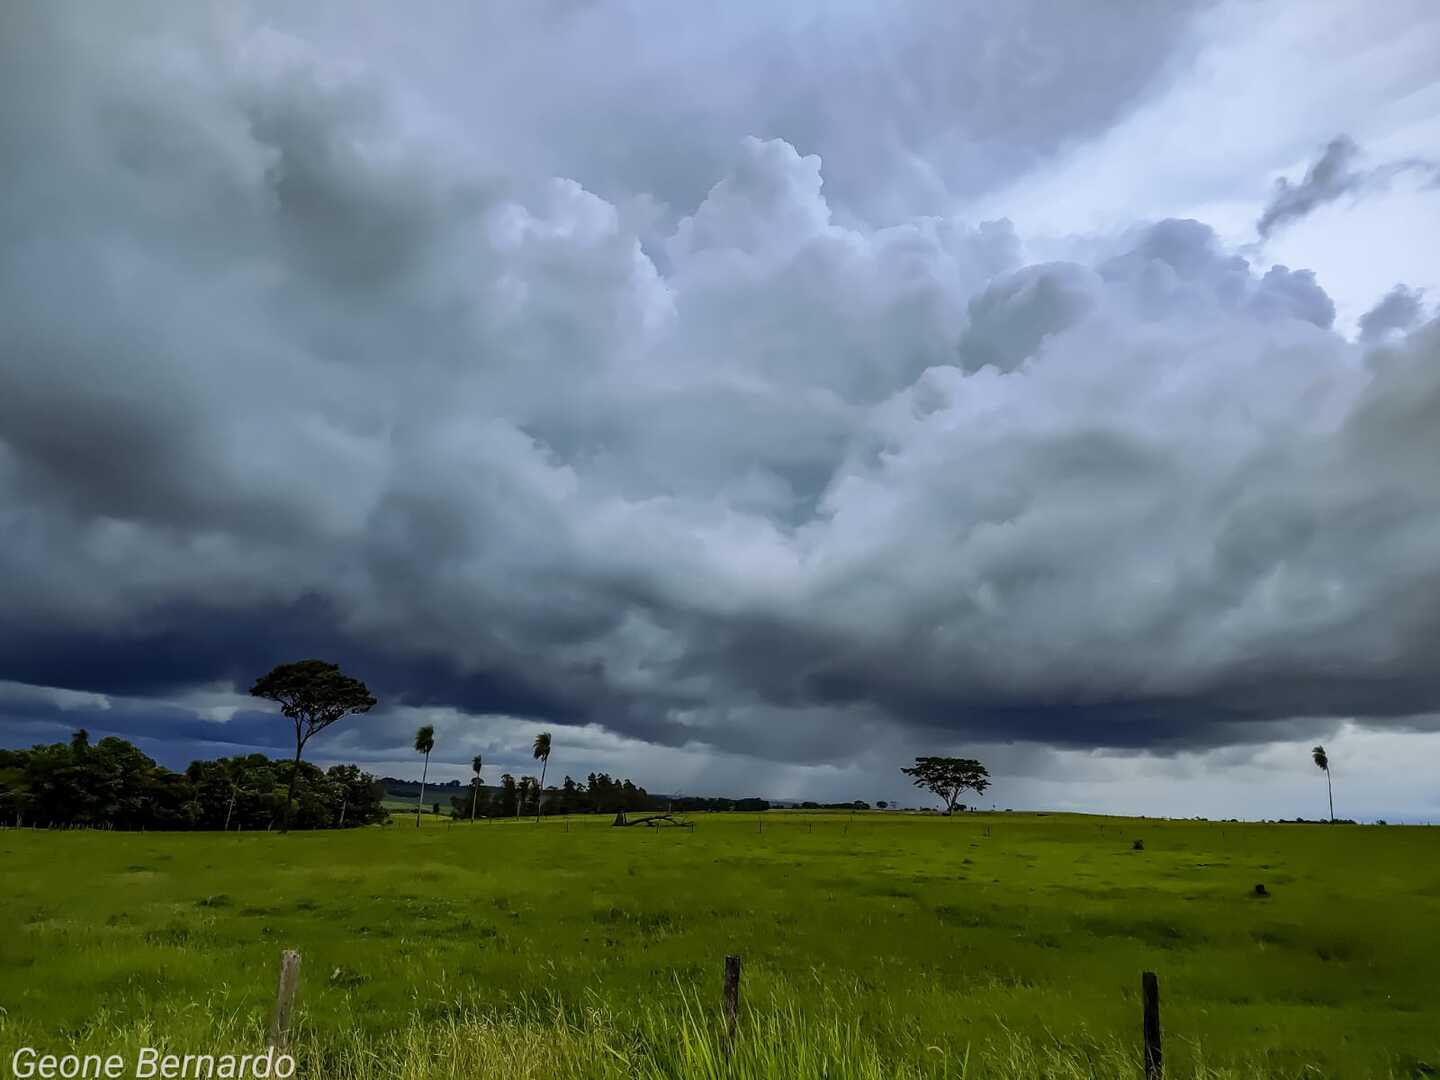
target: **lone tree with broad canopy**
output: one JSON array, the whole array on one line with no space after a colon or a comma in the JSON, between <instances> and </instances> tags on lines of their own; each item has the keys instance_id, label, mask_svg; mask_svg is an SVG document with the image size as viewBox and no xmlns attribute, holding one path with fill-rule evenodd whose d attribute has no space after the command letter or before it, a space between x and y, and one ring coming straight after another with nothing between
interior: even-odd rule
<instances>
[{"instance_id":1,"label":"lone tree with broad canopy","mask_svg":"<svg viewBox=\"0 0 1440 1080\"><path fill-rule=\"evenodd\" d=\"M946 815L953 812L962 793L966 790L974 790L978 796L990 786L988 771L979 761L971 759L940 757L916 757L914 766L900 769L902 773L912 777L914 786L928 790L944 802Z\"/></svg>"},{"instance_id":2,"label":"lone tree with broad canopy","mask_svg":"<svg viewBox=\"0 0 1440 1080\"><path fill-rule=\"evenodd\" d=\"M302 752L311 737L349 714L368 712L377 702L363 682L341 673L338 665L315 659L309 659L277 666L256 681L249 691L251 695L276 702L281 705L282 713L293 721L295 728L296 752L290 778L281 831L288 832Z\"/></svg>"}]
</instances>

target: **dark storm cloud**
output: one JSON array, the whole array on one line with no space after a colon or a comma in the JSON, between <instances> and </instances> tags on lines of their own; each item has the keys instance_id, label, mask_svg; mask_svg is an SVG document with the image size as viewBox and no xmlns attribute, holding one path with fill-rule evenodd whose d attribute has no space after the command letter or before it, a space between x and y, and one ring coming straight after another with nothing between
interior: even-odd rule
<instances>
[{"instance_id":1,"label":"dark storm cloud","mask_svg":"<svg viewBox=\"0 0 1440 1080\"><path fill-rule=\"evenodd\" d=\"M23 746L68 741L74 730L85 729L93 740L114 736L134 742L163 765L179 771L196 759L255 753L287 759L294 753L293 725L268 703L257 703L255 708L226 709L224 719L207 717L191 707L141 699L108 698L103 701L56 701L42 695L19 693L15 684L0 684L0 729L5 732L5 745ZM393 757L395 738L381 715L346 716L341 727L328 731L323 739L311 744L306 758L323 761L336 750L347 761L373 762Z\"/></svg>"},{"instance_id":2,"label":"dark storm cloud","mask_svg":"<svg viewBox=\"0 0 1440 1080\"><path fill-rule=\"evenodd\" d=\"M202 600L133 612L126 626L109 629L22 625L0 617L0 655L6 659L5 678L14 682L122 697L157 697L179 688L231 682L241 692L275 664L299 657L324 656L348 670L363 672L368 686L388 705L451 705L471 712L545 716L561 722L580 722L604 693L603 686L586 687L581 680L540 686L529 681L520 662L500 671L466 670L450 655L414 654L398 643L387 647L354 638L342 629L343 615L336 605L315 595L283 607L240 609L207 606Z\"/></svg>"},{"instance_id":3,"label":"dark storm cloud","mask_svg":"<svg viewBox=\"0 0 1440 1080\"><path fill-rule=\"evenodd\" d=\"M260 712L237 712L224 722L203 719L187 708L114 703L102 708L91 706L59 706L45 702L0 702L0 718L13 736L7 741L36 743L66 741L72 731L83 728L96 738L113 735L135 741L149 740L154 745L190 749L188 758L167 753L167 765L182 766L203 752L225 755L240 752L262 752L281 757L294 752L293 734L274 715Z\"/></svg>"},{"instance_id":4,"label":"dark storm cloud","mask_svg":"<svg viewBox=\"0 0 1440 1080\"><path fill-rule=\"evenodd\" d=\"M1307 716L1359 715L1382 725L1408 725L1437 699L1440 406L1440 332L1432 323L1369 351L1333 333L1334 305L1313 273L1278 266L1259 273L1196 220L1147 225L1096 259L1026 266L1012 225L902 216L883 228L858 227L830 201L830 163L784 139L736 138L674 222L601 197L574 180L507 177L425 125L369 75L326 64L305 42L271 28L191 13L122 27L61 6L10 9L0 45L0 142L16 165L0 214L0 680L109 695L110 724L190 744L275 745L275 717L242 706L226 720L182 703L201 688L247 685L276 661L320 655L364 677L385 703L334 744L357 757L394 750L417 709L526 718L671 749L706 748L744 759L846 765L883 746L977 738L1172 750L1292 735ZM1135 70L1055 130L1106 116ZM6 713L6 740L73 715ZM646 167L694 169L685 140ZM837 149L839 185L876 183ZM1005 127L995 102L971 119L977 133ZM1028 155L1049 144L1044 123L1022 139Z\"/></svg>"},{"instance_id":5,"label":"dark storm cloud","mask_svg":"<svg viewBox=\"0 0 1440 1080\"><path fill-rule=\"evenodd\" d=\"M1257 231L1262 237L1267 236L1275 227L1304 217L1318 206L1333 201L1359 188L1364 182L1363 175L1351 167L1360 149L1348 136L1341 135L1331 141L1317 160L1310 166L1299 183L1292 183L1284 178L1277 180L1274 195L1257 222Z\"/></svg>"},{"instance_id":6,"label":"dark storm cloud","mask_svg":"<svg viewBox=\"0 0 1440 1080\"><path fill-rule=\"evenodd\" d=\"M1358 145L1348 136L1340 135L1329 142L1318 159L1309 166L1300 182L1294 183L1284 178L1277 180L1272 197L1255 225L1260 237L1267 237L1276 229L1304 218L1318 208L1347 196L1356 196L1384 185L1401 173L1414 172L1429 177L1432 184L1440 181L1440 165L1421 159L1401 160L1364 168L1355 167L1361 155Z\"/></svg>"},{"instance_id":7,"label":"dark storm cloud","mask_svg":"<svg viewBox=\"0 0 1440 1080\"><path fill-rule=\"evenodd\" d=\"M1372 308L1361 316L1358 322L1361 342L1374 343L1384 340L1391 333L1408 331L1423 318L1423 291L1398 284Z\"/></svg>"}]
</instances>

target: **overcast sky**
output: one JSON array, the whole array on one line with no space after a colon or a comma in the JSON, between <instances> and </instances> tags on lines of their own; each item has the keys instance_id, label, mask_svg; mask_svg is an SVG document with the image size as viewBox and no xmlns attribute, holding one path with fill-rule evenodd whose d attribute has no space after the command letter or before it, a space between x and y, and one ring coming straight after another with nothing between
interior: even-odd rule
<instances>
[{"instance_id":1,"label":"overcast sky","mask_svg":"<svg viewBox=\"0 0 1440 1080\"><path fill-rule=\"evenodd\" d=\"M74 727L131 738L165 764L254 749L284 753L288 723L244 693L273 663L317 655L366 680L383 704L315 739L308 756L414 775L413 728L436 724L434 776L525 770L534 732L554 732L553 776L605 770L664 792L921 801L897 770L921 752L976 755L992 766L996 805L1215 816L1323 816L1326 792L1308 747L1329 746L1340 815L1440 821L1440 8L1429 0L1265 2L670 2L125 4L34 1L0 6L0 745L60 740Z\"/></svg>"}]
</instances>

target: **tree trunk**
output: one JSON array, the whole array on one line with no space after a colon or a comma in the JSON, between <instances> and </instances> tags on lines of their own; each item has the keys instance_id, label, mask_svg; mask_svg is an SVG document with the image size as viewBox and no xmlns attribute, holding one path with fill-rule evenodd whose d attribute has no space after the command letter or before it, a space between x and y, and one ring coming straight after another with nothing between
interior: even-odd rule
<instances>
[{"instance_id":1,"label":"tree trunk","mask_svg":"<svg viewBox=\"0 0 1440 1080\"><path fill-rule=\"evenodd\" d=\"M1331 782L1331 775L1328 766L1325 771L1327 779L1327 791L1329 799L1329 803L1330 821L1333 823L1335 819L1333 804L1333 788Z\"/></svg>"},{"instance_id":2,"label":"tree trunk","mask_svg":"<svg viewBox=\"0 0 1440 1080\"><path fill-rule=\"evenodd\" d=\"M541 807L543 799L544 781L548 764L548 758L542 760L542 774L537 792L536 823L539 824L541 813Z\"/></svg>"},{"instance_id":3,"label":"tree trunk","mask_svg":"<svg viewBox=\"0 0 1440 1080\"><path fill-rule=\"evenodd\" d=\"M419 801L417 808L416 824L418 829L421 823L421 815L423 811L426 780L428 776L428 763L429 751L426 751L424 767L422 771L422 785L420 791Z\"/></svg>"},{"instance_id":4,"label":"tree trunk","mask_svg":"<svg viewBox=\"0 0 1440 1080\"><path fill-rule=\"evenodd\" d=\"M290 779L284 816L282 820L282 833L288 833L288 829L290 820L295 789L298 776L298 768L301 758L301 754L303 747L303 740L299 734L299 725L297 721L297 748Z\"/></svg>"},{"instance_id":5,"label":"tree trunk","mask_svg":"<svg viewBox=\"0 0 1440 1080\"><path fill-rule=\"evenodd\" d=\"M228 832L236 796L235 788L232 785L232 793L227 810L227 814L223 831Z\"/></svg>"}]
</instances>

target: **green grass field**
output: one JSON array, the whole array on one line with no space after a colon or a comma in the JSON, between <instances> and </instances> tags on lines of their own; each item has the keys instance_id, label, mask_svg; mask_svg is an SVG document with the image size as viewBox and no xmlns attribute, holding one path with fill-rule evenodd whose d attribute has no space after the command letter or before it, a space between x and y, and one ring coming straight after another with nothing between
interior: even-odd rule
<instances>
[{"instance_id":1,"label":"green grass field","mask_svg":"<svg viewBox=\"0 0 1440 1080\"><path fill-rule=\"evenodd\" d=\"M809 1074L816 1064L762 1062L766 1045L837 1058L828 1075L1137 1075L1142 970L1159 973L1169 1075L1423 1076L1440 1067L1440 829L1390 827L1248 825L1007 814L936 817L773 812L763 815L695 815L696 829L611 829L607 817L455 824L428 816L350 832L239 835L0 831L0 1050L22 1045L125 1050L124 1040L208 1038L251 1046L262 1038L281 947L302 951L303 1047L333 1075L480 1075L461 1060L488 1047L514 1064L508 1075L545 1075L705 1075L724 955L742 955L748 1030L772 1032L736 1056L755 1075Z\"/></svg>"}]
</instances>

